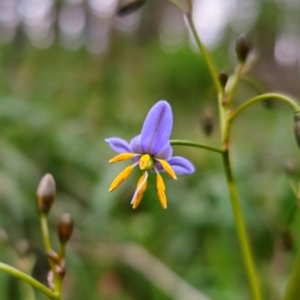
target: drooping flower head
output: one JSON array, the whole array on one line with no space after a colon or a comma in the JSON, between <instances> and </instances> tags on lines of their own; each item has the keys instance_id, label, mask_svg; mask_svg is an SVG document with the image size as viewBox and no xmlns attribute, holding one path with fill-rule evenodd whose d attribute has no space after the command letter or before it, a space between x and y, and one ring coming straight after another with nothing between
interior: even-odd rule
<instances>
[{"instance_id":1,"label":"drooping flower head","mask_svg":"<svg viewBox=\"0 0 300 300\"><path fill-rule=\"evenodd\" d=\"M151 108L145 120L140 134L134 137L129 143L121 138L114 137L105 139L109 144L111 148L119 154L108 162L113 163L130 159L133 161L133 164L125 168L115 179L112 183L109 189L110 192L116 189L130 174L134 167L138 166L144 172L139 180L131 202L133 208L136 208L140 202L147 185L148 171L152 171L156 173L157 179L157 187L158 197L163 208L167 208L167 202L164 182L160 172L164 171L170 175L173 179L177 179L176 174L190 174L194 172L194 167L191 162L184 158L179 156L172 156L173 150L169 141L173 125L173 118L171 108L167 101L159 101Z\"/></svg>"}]
</instances>

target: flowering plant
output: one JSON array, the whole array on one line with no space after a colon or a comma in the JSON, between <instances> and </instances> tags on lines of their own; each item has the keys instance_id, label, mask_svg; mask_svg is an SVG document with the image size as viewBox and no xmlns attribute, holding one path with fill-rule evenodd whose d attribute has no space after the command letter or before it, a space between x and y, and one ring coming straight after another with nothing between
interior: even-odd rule
<instances>
[{"instance_id":1,"label":"flowering plant","mask_svg":"<svg viewBox=\"0 0 300 300\"><path fill-rule=\"evenodd\" d=\"M109 162L113 163L129 159L132 159L134 163L121 172L111 184L109 191L113 191L129 176L134 167L138 165L143 174L139 180L131 202L133 208L136 208L140 202L147 185L148 171L155 172L157 177L157 185L158 197L163 208L167 208L167 201L165 193L165 185L160 172L165 171L174 179L177 179L176 174L190 174L194 172L194 166L185 158L178 156L172 156L173 150L169 142L173 124L173 119L171 107L166 101L160 101L152 107L147 116L144 123L140 134L133 138L129 143L121 138L110 138L106 139L112 149L121 154L112 158Z\"/></svg>"}]
</instances>

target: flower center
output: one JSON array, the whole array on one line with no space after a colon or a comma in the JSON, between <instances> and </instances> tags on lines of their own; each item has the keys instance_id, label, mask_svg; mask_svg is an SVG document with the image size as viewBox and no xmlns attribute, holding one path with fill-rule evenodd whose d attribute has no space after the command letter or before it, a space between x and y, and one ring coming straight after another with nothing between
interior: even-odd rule
<instances>
[{"instance_id":1,"label":"flower center","mask_svg":"<svg viewBox=\"0 0 300 300\"><path fill-rule=\"evenodd\" d=\"M139 166L141 170L149 170L153 168L154 166L154 161L152 157L148 154L143 154L145 155L142 155L139 162Z\"/></svg>"}]
</instances>

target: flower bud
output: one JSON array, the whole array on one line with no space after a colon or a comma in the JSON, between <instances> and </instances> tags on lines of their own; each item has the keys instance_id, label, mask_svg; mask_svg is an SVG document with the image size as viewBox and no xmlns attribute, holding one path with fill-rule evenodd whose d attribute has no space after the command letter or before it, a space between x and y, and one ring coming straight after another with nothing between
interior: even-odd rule
<instances>
[{"instance_id":1,"label":"flower bud","mask_svg":"<svg viewBox=\"0 0 300 300\"><path fill-rule=\"evenodd\" d=\"M207 135L205 136L209 136L212 134L214 127L214 116L212 111L210 108L206 108L203 115L202 114L201 124L203 132Z\"/></svg>"},{"instance_id":2,"label":"flower bud","mask_svg":"<svg viewBox=\"0 0 300 300\"><path fill-rule=\"evenodd\" d=\"M56 188L55 181L52 175L50 174L45 174L40 181L36 194L38 209L40 212L48 214L55 199L56 192Z\"/></svg>"},{"instance_id":3,"label":"flower bud","mask_svg":"<svg viewBox=\"0 0 300 300\"><path fill-rule=\"evenodd\" d=\"M61 216L57 229L59 238L61 244L66 244L68 241L72 233L74 225L73 220L70 214L66 213Z\"/></svg>"},{"instance_id":4,"label":"flower bud","mask_svg":"<svg viewBox=\"0 0 300 300\"><path fill-rule=\"evenodd\" d=\"M129 3L123 6L118 10L117 15L121 17L129 14L134 12L143 6L146 2L146 0L136 0L134 1Z\"/></svg>"},{"instance_id":5,"label":"flower bud","mask_svg":"<svg viewBox=\"0 0 300 300\"><path fill-rule=\"evenodd\" d=\"M297 143L299 148L300 148L300 112L296 112L298 113L295 113L294 118L294 132L296 140Z\"/></svg>"},{"instance_id":6,"label":"flower bud","mask_svg":"<svg viewBox=\"0 0 300 300\"><path fill-rule=\"evenodd\" d=\"M220 83L223 88L224 90L226 85L226 84L228 80L228 74L223 71L219 74L219 77L218 78Z\"/></svg>"},{"instance_id":7,"label":"flower bud","mask_svg":"<svg viewBox=\"0 0 300 300\"><path fill-rule=\"evenodd\" d=\"M264 107L268 109L272 109L274 106L274 100L272 99L266 99L268 100L263 100L262 103Z\"/></svg>"},{"instance_id":8,"label":"flower bud","mask_svg":"<svg viewBox=\"0 0 300 300\"><path fill-rule=\"evenodd\" d=\"M240 35L237 40L235 49L236 51L237 59L238 57L239 62L243 63L245 62L250 51L252 47L252 46L246 38L245 35Z\"/></svg>"}]
</instances>

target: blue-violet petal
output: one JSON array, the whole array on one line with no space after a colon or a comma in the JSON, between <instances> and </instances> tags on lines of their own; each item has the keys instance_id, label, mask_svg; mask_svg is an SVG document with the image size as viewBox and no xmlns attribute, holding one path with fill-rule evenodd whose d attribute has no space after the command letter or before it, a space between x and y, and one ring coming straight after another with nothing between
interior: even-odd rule
<instances>
[{"instance_id":1,"label":"blue-violet petal","mask_svg":"<svg viewBox=\"0 0 300 300\"><path fill-rule=\"evenodd\" d=\"M188 160L182 157L178 156L174 156L169 160L168 161L172 168L175 172L177 174L190 174L194 172L195 170L195 168L192 163Z\"/></svg>"},{"instance_id":2,"label":"blue-violet petal","mask_svg":"<svg viewBox=\"0 0 300 300\"><path fill-rule=\"evenodd\" d=\"M127 152L130 153L131 151L130 147L128 142L120 138L113 137L111 138L106 138L105 141L109 144L112 149L118 153L123 153Z\"/></svg>"},{"instance_id":3,"label":"blue-violet petal","mask_svg":"<svg viewBox=\"0 0 300 300\"><path fill-rule=\"evenodd\" d=\"M173 119L171 106L165 101L159 101L151 108L144 122L141 133L141 145L143 152L152 155L156 154L163 150L168 143L170 138L173 125Z\"/></svg>"},{"instance_id":4,"label":"blue-violet petal","mask_svg":"<svg viewBox=\"0 0 300 300\"><path fill-rule=\"evenodd\" d=\"M162 148L159 152L155 154L155 157L160 159L169 160L172 156L173 150L169 142L168 141L168 145L167 143L164 148Z\"/></svg>"},{"instance_id":5,"label":"blue-violet petal","mask_svg":"<svg viewBox=\"0 0 300 300\"><path fill-rule=\"evenodd\" d=\"M142 154L143 152L141 145L141 135L138 135L134 137L130 142L130 146L131 152L136 153Z\"/></svg>"}]
</instances>

